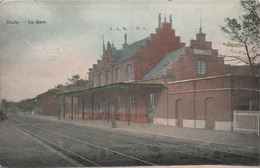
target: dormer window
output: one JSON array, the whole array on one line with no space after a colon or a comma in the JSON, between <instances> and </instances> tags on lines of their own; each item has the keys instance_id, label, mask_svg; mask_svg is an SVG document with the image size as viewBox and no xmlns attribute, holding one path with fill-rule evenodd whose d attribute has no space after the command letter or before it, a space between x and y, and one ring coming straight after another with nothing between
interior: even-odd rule
<instances>
[{"instance_id":1,"label":"dormer window","mask_svg":"<svg viewBox=\"0 0 260 168\"><path fill-rule=\"evenodd\" d=\"M206 70L206 65L205 60L200 59L199 61L198 59L198 74L200 75L201 74L205 74Z\"/></svg>"}]
</instances>

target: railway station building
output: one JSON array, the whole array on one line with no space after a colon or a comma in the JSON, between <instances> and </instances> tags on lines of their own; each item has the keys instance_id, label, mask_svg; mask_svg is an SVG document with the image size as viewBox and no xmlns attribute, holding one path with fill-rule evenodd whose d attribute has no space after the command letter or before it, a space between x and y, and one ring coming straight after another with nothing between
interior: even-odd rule
<instances>
[{"instance_id":1,"label":"railway station building","mask_svg":"<svg viewBox=\"0 0 260 168\"><path fill-rule=\"evenodd\" d=\"M82 86L74 86L72 87L63 88L55 89L51 89L46 92L40 94L36 96L37 102L37 106L35 110L36 113L42 115L55 116L59 116L61 112L61 102L59 97L56 95L61 93L68 92L77 91L85 88Z\"/></svg>"},{"instance_id":2,"label":"railway station building","mask_svg":"<svg viewBox=\"0 0 260 168\"><path fill-rule=\"evenodd\" d=\"M103 53L101 57L88 72L88 84L87 88L75 91L65 92L57 94L61 100L61 109L63 118L79 118L85 120L102 120L107 123L112 119L123 121L127 123L148 123L162 125L217 130L228 131L232 131L233 111L249 109L249 105L255 109L259 110L259 86L253 77L249 66L245 65L236 66L224 64L224 58L218 55L218 51L212 48L212 42L206 41L206 34L202 32L201 26L195 37L188 46L181 42L180 37L176 36L172 23L171 15L168 23L165 18L161 24L160 14L158 20L158 26L155 31L148 37L140 40L131 44L127 44L127 33L124 37L124 42L121 49L117 49L108 42L106 46L103 40ZM259 78L260 72L259 64L254 64L255 72Z\"/></svg>"}]
</instances>

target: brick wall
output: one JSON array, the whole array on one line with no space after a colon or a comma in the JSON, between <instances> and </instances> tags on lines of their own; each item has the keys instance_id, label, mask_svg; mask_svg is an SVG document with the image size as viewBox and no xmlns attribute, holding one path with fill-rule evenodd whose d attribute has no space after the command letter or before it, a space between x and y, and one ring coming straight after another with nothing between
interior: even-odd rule
<instances>
[{"instance_id":1,"label":"brick wall","mask_svg":"<svg viewBox=\"0 0 260 168\"><path fill-rule=\"evenodd\" d=\"M160 61L167 53L175 51L184 47L186 45L180 42L180 37L176 36L175 37L175 32L174 30L170 28L170 24L168 23L164 23L162 27L163 28L157 28L156 30L156 34L151 34L150 36L150 40L147 40L145 45L138 48L134 55L137 57L134 61L135 73L135 80L140 80L142 77L144 75Z\"/></svg>"},{"instance_id":2,"label":"brick wall","mask_svg":"<svg viewBox=\"0 0 260 168\"><path fill-rule=\"evenodd\" d=\"M40 95L40 97L38 101L38 104L36 108L36 114L48 115L53 116L57 116L61 113L62 105L62 101L60 97L57 97L57 94L70 91L74 91L79 90L85 87L83 86L79 86L81 87L74 87L63 89L53 89L46 92Z\"/></svg>"}]
</instances>

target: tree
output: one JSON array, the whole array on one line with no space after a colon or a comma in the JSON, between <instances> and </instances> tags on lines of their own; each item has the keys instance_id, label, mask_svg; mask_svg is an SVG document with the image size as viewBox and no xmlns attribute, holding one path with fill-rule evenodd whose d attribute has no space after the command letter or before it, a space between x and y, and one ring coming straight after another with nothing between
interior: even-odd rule
<instances>
[{"instance_id":1,"label":"tree","mask_svg":"<svg viewBox=\"0 0 260 168\"><path fill-rule=\"evenodd\" d=\"M227 26L221 26L221 30L225 33L232 42L224 43L226 46L234 48L238 48L239 49L231 50L235 53L240 54L239 56L225 56L227 57L231 57L239 60L239 61L249 65L251 69L252 75L254 78L257 84L259 84L258 80L257 80L255 71L254 66L255 61L260 57L260 52L259 54L260 46L260 37L259 33L260 29L260 21L259 14L260 4L254 0L250 0L244 1L240 1L240 3L244 10L244 14L238 18L240 19L239 20L232 18L233 19L227 18L225 19L226 25Z\"/></svg>"},{"instance_id":2,"label":"tree","mask_svg":"<svg viewBox=\"0 0 260 168\"><path fill-rule=\"evenodd\" d=\"M35 99L26 99L22 100L19 102L17 104L20 110L26 112L30 112L34 110L36 108L37 104L37 100Z\"/></svg>"},{"instance_id":3,"label":"tree","mask_svg":"<svg viewBox=\"0 0 260 168\"><path fill-rule=\"evenodd\" d=\"M58 89L66 87L65 86L61 84L58 84L57 87L56 85L54 89Z\"/></svg>"},{"instance_id":4,"label":"tree","mask_svg":"<svg viewBox=\"0 0 260 168\"><path fill-rule=\"evenodd\" d=\"M2 107L3 108L5 112L15 112L19 111L24 112L30 112L34 110L35 110L35 109L37 105L37 99L35 98L33 99L25 99L18 102L14 102L10 101L10 102L5 99L2 99L1 103Z\"/></svg>"},{"instance_id":5,"label":"tree","mask_svg":"<svg viewBox=\"0 0 260 168\"><path fill-rule=\"evenodd\" d=\"M4 104L8 103L6 99L2 99L1 102L2 105L6 105Z\"/></svg>"},{"instance_id":6,"label":"tree","mask_svg":"<svg viewBox=\"0 0 260 168\"><path fill-rule=\"evenodd\" d=\"M11 105L12 107L13 102L10 102L5 99L2 99L1 101L1 105L3 109L8 109Z\"/></svg>"},{"instance_id":7,"label":"tree","mask_svg":"<svg viewBox=\"0 0 260 168\"><path fill-rule=\"evenodd\" d=\"M69 83L66 82L66 85L69 86L86 86L86 80L82 79L81 79L79 74L75 75L72 76L72 77L67 80L71 82Z\"/></svg>"},{"instance_id":8,"label":"tree","mask_svg":"<svg viewBox=\"0 0 260 168\"><path fill-rule=\"evenodd\" d=\"M76 86L87 86L88 81L83 79L81 79L79 74L75 75L71 75L73 76L67 80L70 82L65 82L65 85L61 84L56 85L54 88L54 89L58 89L71 87Z\"/></svg>"}]
</instances>

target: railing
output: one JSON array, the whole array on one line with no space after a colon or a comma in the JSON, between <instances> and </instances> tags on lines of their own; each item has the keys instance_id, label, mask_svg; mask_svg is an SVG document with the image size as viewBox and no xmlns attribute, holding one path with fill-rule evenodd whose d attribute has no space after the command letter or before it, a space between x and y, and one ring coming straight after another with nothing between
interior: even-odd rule
<instances>
[{"instance_id":1,"label":"railing","mask_svg":"<svg viewBox=\"0 0 260 168\"><path fill-rule=\"evenodd\" d=\"M259 130L260 126L260 111L234 111L233 129L234 132L237 133L254 134L258 136L259 136L260 132Z\"/></svg>"}]
</instances>

